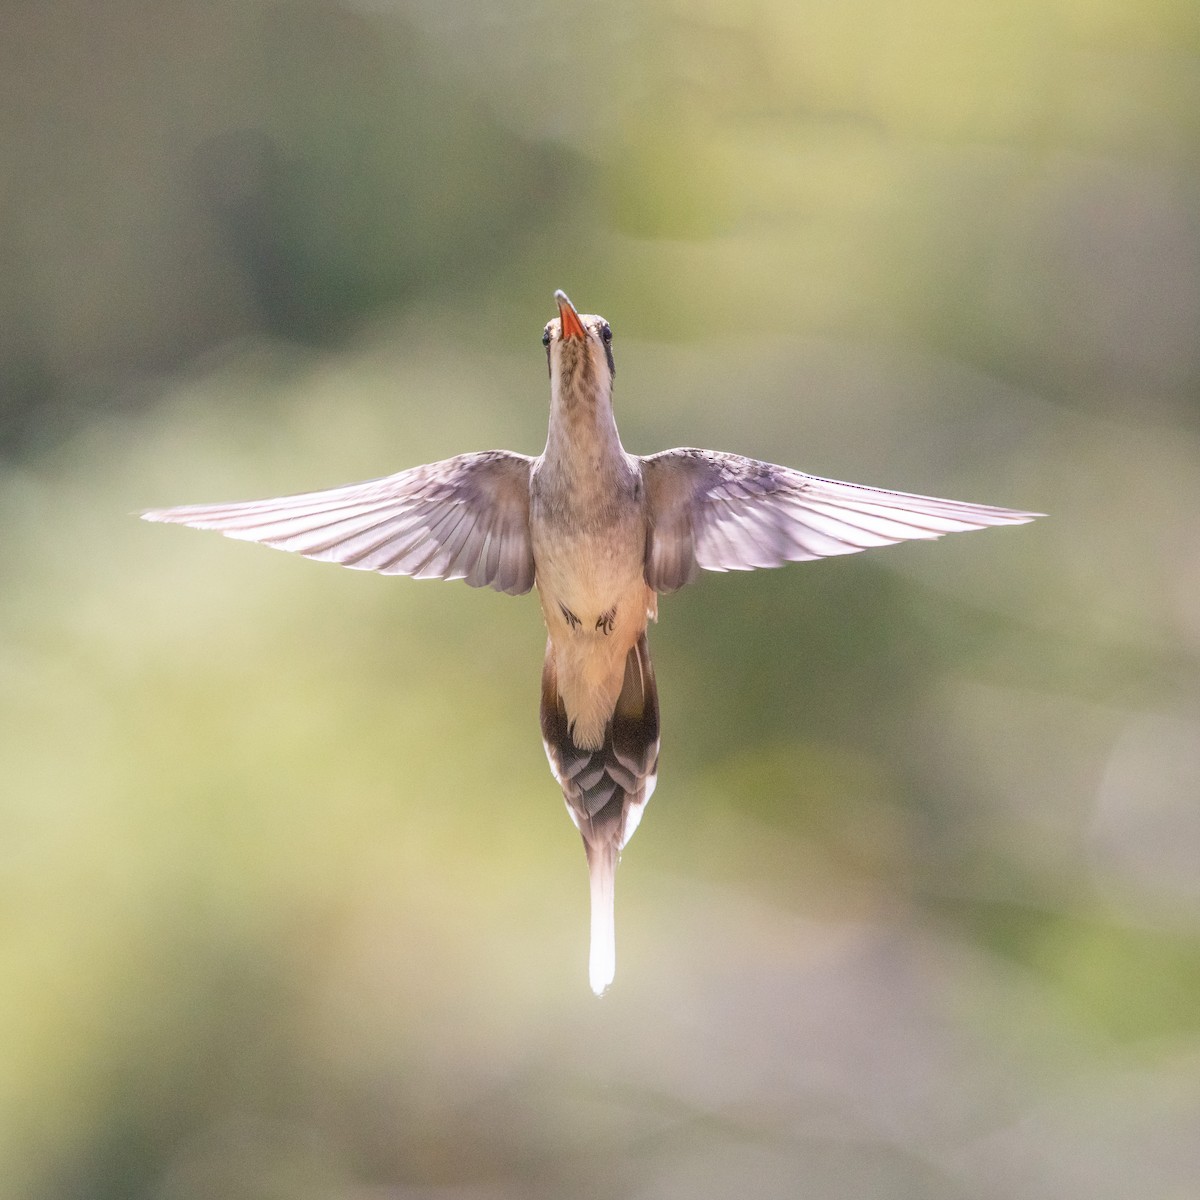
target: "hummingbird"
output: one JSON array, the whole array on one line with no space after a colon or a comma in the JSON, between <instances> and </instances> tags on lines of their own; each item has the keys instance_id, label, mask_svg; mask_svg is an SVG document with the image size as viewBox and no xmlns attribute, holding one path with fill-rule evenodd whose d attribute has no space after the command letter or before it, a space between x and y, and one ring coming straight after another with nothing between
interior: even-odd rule
<instances>
[{"instance_id":1,"label":"hummingbird","mask_svg":"<svg viewBox=\"0 0 1200 1200\"><path fill-rule=\"evenodd\" d=\"M554 293L558 314L543 329L551 392L547 442L539 457L503 450L468 453L367 482L273 499L157 509L140 514L145 520L182 524L381 574L453 580L518 596L536 587L548 636L541 680L540 727L549 764L584 844L590 880L590 986L600 996L615 977L614 881L619 856L635 830L656 784L660 739L659 702L647 637L648 624L657 619L658 595L679 590L700 572L774 567L954 532L1025 523L1042 514L949 500L830 480L732 453L680 447L641 457L624 450L615 421L613 331L603 316L579 313L562 290Z\"/></svg>"}]
</instances>

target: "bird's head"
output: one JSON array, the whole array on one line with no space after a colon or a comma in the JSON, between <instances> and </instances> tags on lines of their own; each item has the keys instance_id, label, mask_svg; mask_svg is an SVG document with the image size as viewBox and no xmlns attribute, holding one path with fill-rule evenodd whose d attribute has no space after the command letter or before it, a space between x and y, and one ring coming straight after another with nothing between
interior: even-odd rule
<instances>
[{"instance_id":1,"label":"bird's head","mask_svg":"<svg viewBox=\"0 0 1200 1200\"><path fill-rule=\"evenodd\" d=\"M605 318L592 314L579 314L565 293L560 290L554 294L560 315L547 323L543 336L553 391L570 406L581 401L595 403L599 398L610 398L615 369L612 351L612 330Z\"/></svg>"}]
</instances>

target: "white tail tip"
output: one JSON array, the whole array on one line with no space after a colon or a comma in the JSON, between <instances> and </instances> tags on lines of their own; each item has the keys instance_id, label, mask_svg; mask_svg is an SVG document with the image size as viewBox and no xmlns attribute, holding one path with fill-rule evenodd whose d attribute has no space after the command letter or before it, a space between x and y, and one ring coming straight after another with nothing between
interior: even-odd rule
<instances>
[{"instance_id":1,"label":"white tail tip","mask_svg":"<svg viewBox=\"0 0 1200 1200\"><path fill-rule=\"evenodd\" d=\"M615 928L614 891L616 858L615 853L601 850L589 855L589 864L591 903L591 919L589 973L590 987L597 996L602 995L615 978Z\"/></svg>"}]
</instances>

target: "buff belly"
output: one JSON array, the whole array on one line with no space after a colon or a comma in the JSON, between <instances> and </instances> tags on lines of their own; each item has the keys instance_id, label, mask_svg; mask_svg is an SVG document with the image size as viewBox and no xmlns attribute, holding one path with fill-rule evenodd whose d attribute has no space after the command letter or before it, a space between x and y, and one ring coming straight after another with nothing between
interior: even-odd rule
<instances>
[{"instance_id":1,"label":"buff belly","mask_svg":"<svg viewBox=\"0 0 1200 1200\"><path fill-rule=\"evenodd\" d=\"M573 742L582 749L600 748L623 683L627 655L655 613L656 594L645 585L643 574L643 536L638 529L625 538L613 538L611 531L591 545L581 538L572 546L568 563L535 543L537 581L544 616L555 655L559 693L571 725Z\"/></svg>"}]
</instances>

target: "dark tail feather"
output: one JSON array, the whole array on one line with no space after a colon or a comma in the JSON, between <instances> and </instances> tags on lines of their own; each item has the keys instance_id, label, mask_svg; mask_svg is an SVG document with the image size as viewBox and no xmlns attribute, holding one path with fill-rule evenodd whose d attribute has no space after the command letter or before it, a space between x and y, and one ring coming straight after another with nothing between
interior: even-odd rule
<instances>
[{"instance_id":1,"label":"dark tail feather","mask_svg":"<svg viewBox=\"0 0 1200 1200\"><path fill-rule=\"evenodd\" d=\"M553 646L548 644L542 679L541 724L543 739L552 772L563 789L568 810L583 836L589 867L592 907L590 977L593 990L599 995L611 983L615 969L615 941L613 927L614 875L620 851L634 831L655 786L659 745L658 697L645 632L627 655L623 685L601 747L593 751L579 749L572 741L568 719L559 696Z\"/></svg>"}]
</instances>

